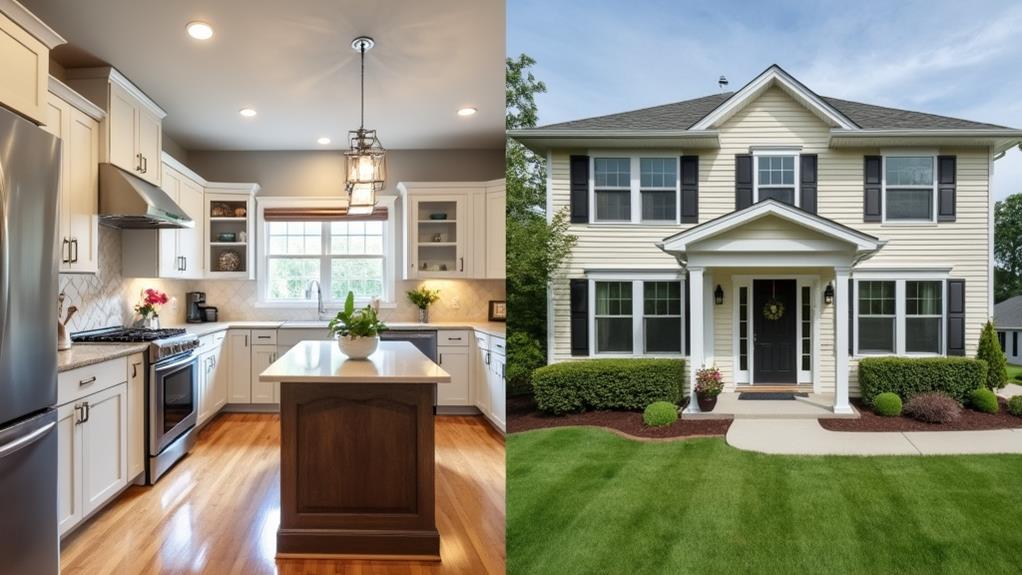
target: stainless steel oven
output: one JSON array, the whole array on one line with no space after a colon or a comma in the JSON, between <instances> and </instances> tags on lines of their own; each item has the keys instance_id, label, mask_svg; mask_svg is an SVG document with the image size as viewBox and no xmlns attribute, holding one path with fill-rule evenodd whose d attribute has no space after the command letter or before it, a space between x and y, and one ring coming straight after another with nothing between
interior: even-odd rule
<instances>
[{"instance_id":1,"label":"stainless steel oven","mask_svg":"<svg viewBox=\"0 0 1022 575\"><path fill-rule=\"evenodd\" d=\"M146 482L153 483L191 448L194 439L191 434L197 424L198 402L197 384L198 366L198 356L194 350L156 361L151 365L148 385L149 401L149 467Z\"/></svg>"}]
</instances>

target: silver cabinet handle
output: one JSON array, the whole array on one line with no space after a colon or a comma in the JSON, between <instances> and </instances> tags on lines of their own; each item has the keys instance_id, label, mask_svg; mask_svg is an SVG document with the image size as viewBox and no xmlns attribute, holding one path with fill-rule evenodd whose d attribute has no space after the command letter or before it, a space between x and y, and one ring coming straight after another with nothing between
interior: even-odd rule
<instances>
[{"instance_id":1,"label":"silver cabinet handle","mask_svg":"<svg viewBox=\"0 0 1022 575\"><path fill-rule=\"evenodd\" d=\"M459 260L459 271L464 271L464 257L460 257Z\"/></svg>"},{"instance_id":2,"label":"silver cabinet handle","mask_svg":"<svg viewBox=\"0 0 1022 575\"><path fill-rule=\"evenodd\" d=\"M182 271L187 271L187 258L186 256L182 256L183 267Z\"/></svg>"},{"instance_id":3,"label":"silver cabinet handle","mask_svg":"<svg viewBox=\"0 0 1022 575\"><path fill-rule=\"evenodd\" d=\"M142 161L142 173L147 173L147 159L144 155L140 154Z\"/></svg>"},{"instance_id":4,"label":"silver cabinet handle","mask_svg":"<svg viewBox=\"0 0 1022 575\"><path fill-rule=\"evenodd\" d=\"M132 364L132 378L136 378L138 374L138 367L142 364L139 362L137 362Z\"/></svg>"},{"instance_id":5,"label":"silver cabinet handle","mask_svg":"<svg viewBox=\"0 0 1022 575\"><path fill-rule=\"evenodd\" d=\"M82 403L83 413L84 411L84 418L82 421L82 423L89 421L91 414L91 409L88 401Z\"/></svg>"},{"instance_id":6,"label":"silver cabinet handle","mask_svg":"<svg viewBox=\"0 0 1022 575\"><path fill-rule=\"evenodd\" d=\"M142 171L142 153L137 153L136 157L138 161L136 169L137 172L141 173Z\"/></svg>"},{"instance_id":7,"label":"silver cabinet handle","mask_svg":"<svg viewBox=\"0 0 1022 575\"><path fill-rule=\"evenodd\" d=\"M70 244L70 240L66 237L62 239L61 254L61 263L70 263L71 256L70 255L71 251ZM66 257L65 254L65 247L67 248L66 251Z\"/></svg>"},{"instance_id":8,"label":"silver cabinet handle","mask_svg":"<svg viewBox=\"0 0 1022 575\"><path fill-rule=\"evenodd\" d=\"M447 339L450 341L460 341L463 339L460 337L448 337Z\"/></svg>"},{"instance_id":9,"label":"silver cabinet handle","mask_svg":"<svg viewBox=\"0 0 1022 575\"><path fill-rule=\"evenodd\" d=\"M439 355L439 364L442 365L443 363L443 355L441 352Z\"/></svg>"},{"instance_id":10,"label":"silver cabinet handle","mask_svg":"<svg viewBox=\"0 0 1022 575\"><path fill-rule=\"evenodd\" d=\"M93 383L97 380L97 376L91 376L93 377L81 380L80 380L79 384L80 386L84 386Z\"/></svg>"},{"instance_id":11,"label":"silver cabinet handle","mask_svg":"<svg viewBox=\"0 0 1022 575\"><path fill-rule=\"evenodd\" d=\"M57 423L51 422L39 429L19 439L0 447L0 458L7 456L33 443L52 429Z\"/></svg>"},{"instance_id":12,"label":"silver cabinet handle","mask_svg":"<svg viewBox=\"0 0 1022 575\"><path fill-rule=\"evenodd\" d=\"M490 353L488 350L486 353L485 359L485 363L486 365L490 365L491 357L490 358Z\"/></svg>"},{"instance_id":13,"label":"silver cabinet handle","mask_svg":"<svg viewBox=\"0 0 1022 575\"><path fill-rule=\"evenodd\" d=\"M75 416L74 424L77 425L81 424L84 420L84 411L80 403L74 406Z\"/></svg>"},{"instance_id":14,"label":"silver cabinet handle","mask_svg":"<svg viewBox=\"0 0 1022 575\"><path fill-rule=\"evenodd\" d=\"M77 238L72 238L70 243L73 249L73 255L70 259L70 263L77 263L78 259L78 242Z\"/></svg>"},{"instance_id":15,"label":"silver cabinet handle","mask_svg":"<svg viewBox=\"0 0 1022 575\"><path fill-rule=\"evenodd\" d=\"M245 335L244 336L244 346L247 347L248 347L249 343L249 338L247 334Z\"/></svg>"}]
</instances>

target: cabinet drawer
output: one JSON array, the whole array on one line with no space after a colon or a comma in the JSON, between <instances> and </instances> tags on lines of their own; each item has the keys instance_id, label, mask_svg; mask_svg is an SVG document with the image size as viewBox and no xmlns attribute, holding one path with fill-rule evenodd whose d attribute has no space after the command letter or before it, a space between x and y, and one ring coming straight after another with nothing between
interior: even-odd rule
<instances>
[{"instance_id":1,"label":"cabinet drawer","mask_svg":"<svg viewBox=\"0 0 1022 575\"><path fill-rule=\"evenodd\" d=\"M124 357L67 371L58 374L58 405L62 405L115 385L126 382L128 378L128 357Z\"/></svg>"},{"instance_id":2,"label":"cabinet drawer","mask_svg":"<svg viewBox=\"0 0 1022 575\"><path fill-rule=\"evenodd\" d=\"M486 351L490 349L490 337L488 334L476 331L478 332L474 332L473 331L477 347L481 350Z\"/></svg>"},{"instance_id":3,"label":"cabinet drawer","mask_svg":"<svg viewBox=\"0 0 1022 575\"><path fill-rule=\"evenodd\" d=\"M490 337L490 350L494 353L502 354L502 355L506 354L506 341L504 338L494 337Z\"/></svg>"},{"instance_id":4,"label":"cabinet drawer","mask_svg":"<svg viewBox=\"0 0 1022 575\"><path fill-rule=\"evenodd\" d=\"M468 346L471 332L462 330L440 330L438 333L438 337L437 346Z\"/></svg>"},{"instance_id":5,"label":"cabinet drawer","mask_svg":"<svg viewBox=\"0 0 1022 575\"><path fill-rule=\"evenodd\" d=\"M205 335L200 338L200 343L199 352L203 353L214 350L222 345L226 336L226 331L221 331Z\"/></svg>"},{"instance_id":6,"label":"cabinet drawer","mask_svg":"<svg viewBox=\"0 0 1022 575\"><path fill-rule=\"evenodd\" d=\"M252 341L253 345L276 345L277 341L277 330L252 330Z\"/></svg>"}]
</instances>

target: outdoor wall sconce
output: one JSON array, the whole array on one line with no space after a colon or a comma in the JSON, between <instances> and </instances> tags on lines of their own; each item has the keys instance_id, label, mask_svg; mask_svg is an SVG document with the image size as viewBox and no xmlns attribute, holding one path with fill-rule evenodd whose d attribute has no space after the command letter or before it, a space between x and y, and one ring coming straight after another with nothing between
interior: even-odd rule
<instances>
[{"instance_id":1,"label":"outdoor wall sconce","mask_svg":"<svg viewBox=\"0 0 1022 575\"><path fill-rule=\"evenodd\" d=\"M834 289L832 283L828 283L825 289L824 294L824 303L828 305L833 304L834 294Z\"/></svg>"},{"instance_id":2,"label":"outdoor wall sconce","mask_svg":"<svg viewBox=\"0 0 1022 575\"><path fill-rule=\"evenodd\" d=\"M721 286L718 284L714 292L714 300L716 305L722 305L724 301L724 293Z\"/></svg>"}]
</instances>

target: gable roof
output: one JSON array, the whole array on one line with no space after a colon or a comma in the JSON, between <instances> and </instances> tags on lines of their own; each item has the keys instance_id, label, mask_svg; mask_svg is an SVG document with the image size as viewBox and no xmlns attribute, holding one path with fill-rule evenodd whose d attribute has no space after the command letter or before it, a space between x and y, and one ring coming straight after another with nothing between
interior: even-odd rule
<instances>
[{"instance_id":1,"label":"gable roof","mask_svg":"<svg viewBox=\"0 0 1022 575\"><path fill-rule=\"evenodd\" d=\"M1022 296L1015 296L994 305L994 322L996 327L1000 329L1011 328L1018 328L1022 329Z\"/></svg>"}]
</instances>

